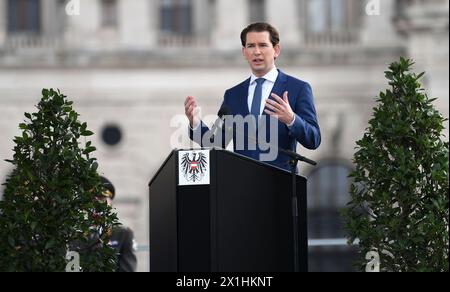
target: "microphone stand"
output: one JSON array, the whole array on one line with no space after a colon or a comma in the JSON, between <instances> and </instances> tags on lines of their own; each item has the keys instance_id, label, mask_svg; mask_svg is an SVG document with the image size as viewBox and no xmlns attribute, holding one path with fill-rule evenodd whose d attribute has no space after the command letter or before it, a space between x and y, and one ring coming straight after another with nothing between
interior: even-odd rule
<instances>
[{"instance_id":1,"label":"microphone stand","mask_svg":"<svg viewBox=\"0 0 450 292\"><path fill-rule=\"evenodd\" d=\"M299 161L305 162L315 166L317 163L294 152L289 150L280 149L280 151L286 154L290 157L289 164L291 167L292 189L291 187L292 195L292 217L294 241L294 271L299 273L300 269L299 248L299 231L298 227L299 223L298 216L299 218L298 209L297 186L297 176L296 172Z\"/></svg>"},{"instance_id":2,"label":"microphone stand","mask_svg":"<svg viewBox=\"0 0 450 292\"><path fill-rule=\"evenodd\" d=\"M248 137L250 141L251 139L258 147L258 143L267 146L276 148L279 151L289 156L289 164L291 168L291 174L292 184L291 188L292 208L293 237L294 237L293 243L294 251L294 271L299 273L300 269L299 246L299 234L298 225L299 227L298 219L299 215L298 210L297 185L297 166L299 162L304 162L314 166L318 163L291 150L287 150L271 144L265 141L261 143L258 142L256 138L251 137L250 135L246 135L240 131L236 130L236 134L241 134ZM227 127L225 132L234 130L233 127Z\"/></svg>"}]
</instances>

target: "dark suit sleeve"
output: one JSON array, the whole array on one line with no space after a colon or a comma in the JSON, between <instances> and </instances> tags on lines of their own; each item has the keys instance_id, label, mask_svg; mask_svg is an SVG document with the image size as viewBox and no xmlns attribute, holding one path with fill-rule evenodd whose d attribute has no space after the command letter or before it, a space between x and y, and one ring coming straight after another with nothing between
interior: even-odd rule
<instances>
[{"instance_id":1,"label":"dark suit sleeve","mask_svg":"<svg viewBox=\"0 0 450 292\"><path fill-rule=\"evenodd\" d=\"M202 147L205 147L209 145L204 145L203 140L204 135L209 131L209 129L201 120L201 124L195 129L191 129L190 125L189 128L189 136L191 140L197 143Z\"/></svg>"},{"instance_id":2,"label":"dark suit sleeve","mask_svg":"<svg viewBox=\"0 0 450 292\"><path fill-rule=\"evenodd\" d=\"M124 236L123 240L124 240L120 253L119 264L119 272L135 272L137 267L137 259L134 251L133 244L134 235L132 231L133 230L131 230L127 228L124 232Z\"/></svg>"},{"instance_id":3,"label":"dark suit sleeve","mask_svg":"<svg viewBox=\"0 0 450 292\"><path fill-rule=\"evenodd\" d=\"M219 143L214 141L213 142L205 141L204 140L204 136L210 131L209 127L207 127L201 120L201 124L195 129L191 129L189 126L189 136L191 140L197 143L202 147L206 147L205 148L214 146L218 146L224 149L226 148L229 141L226 141L225 131L225 127L222 128L222 136L221 145L216 145ZM221 109L225 104L226 106L227 93L226 91L225 95L224 100L221 106Z\"/></svg>"},{"instance_id":4,"label":"dark suit sleeve","mask_svg":"<svg viewBox=\"0 0 450 292\"><path fill-rule=\"evenodd\" d=\"M321 143L321 134L318 122L316 110L314 104L314 100L312 90L310 85L305 82L299 92L295 106L294 111L296 115L295 121L294 125L290 129L290 135L294 137L299 143L308 149L314 150L318 148Z\"/></svg>"}]
</instances>

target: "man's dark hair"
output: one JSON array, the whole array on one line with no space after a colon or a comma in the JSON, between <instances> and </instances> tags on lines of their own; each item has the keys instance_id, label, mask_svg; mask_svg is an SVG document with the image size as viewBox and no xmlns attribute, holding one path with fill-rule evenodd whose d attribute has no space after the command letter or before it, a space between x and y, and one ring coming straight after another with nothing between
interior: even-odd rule
<instances>
[{"instance_id":1,"label":"man's dark hair","mask_svg":"<svg viewBox=\"0 0 450 292\"><path fill-rule=\"evenodd\" d=\"M241 36L241 42L243 47L247 46L246 45L247 34L251 32L269 32L272 45L275 46L279 44L280 43L280 39L279 32L271 25L267 23L263 22L256 22L258 23L253 23L249 25L242 31Z\"/></svg>"}]
</instances>

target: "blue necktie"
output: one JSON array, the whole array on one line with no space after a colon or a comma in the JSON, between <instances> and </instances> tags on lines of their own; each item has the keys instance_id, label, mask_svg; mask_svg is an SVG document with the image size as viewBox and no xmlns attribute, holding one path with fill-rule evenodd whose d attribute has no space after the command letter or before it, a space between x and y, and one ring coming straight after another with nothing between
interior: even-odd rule
<instances>
[{"instance_id":1,"label":"blue necktie","mask_svg":"<svg viewBox=\"0 0 450 292\"><path fill-rule=\"evenodd\" d=\"M261 115L261 111L262 93L262 86L265 81L265 79L264 78L260 78L255 80L257 84L256 88L255 89L252 103L251 110L251 114L257 118Z\"/></svg>"}]
</instances>

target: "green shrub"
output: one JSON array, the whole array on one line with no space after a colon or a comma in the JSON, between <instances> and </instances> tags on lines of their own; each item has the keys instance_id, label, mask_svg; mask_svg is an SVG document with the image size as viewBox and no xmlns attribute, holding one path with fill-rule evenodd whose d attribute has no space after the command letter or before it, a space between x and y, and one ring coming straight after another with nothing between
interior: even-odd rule
<instances>
[{"instance_id":1,"label":"green shrub","mask_svg":"<svg viewBox=\"0 0 450 292\"><path fill-rule=\"evenodd\" d=\"M14 171L6 181L3 201L0 204L0 271L65 271L67 263L66 257L67 251L75 251L80 253L80 265L82 271L116 271L116 258L113 249L107 246L109 231L117 222L117 217L106 204L96 200L95 196L104 192L97 170L98 166L95 158L91 158L91 153L96 150L85 137L93 135L87 128L87 124L78 120L79 115L73 110L72 103L58 91L44 89L42 98L37 107L38 111L32 114L25 113L26 121L19 125L23 135L15 137L14 158L7 161L14 165ZM85 144L80 148L80 137Z\"/></svg>"},{"instance_id":2,"label":"green shrub","mask_svg":"<svg viewBox=\"0 0 450 292\"><path fill-rule=\"evenodd\" d=\"M358 238L361 257L357 264L363 271L368 263L365 257L369 251L379 254L381 271L449 271L449 235L449 144L441 139L445 120L433 105L433 99L429 99L419 81L424 74L417 75L410 72L413 62L402 58L400 62L392 63L385 74L392 89L380 93L374 113L362 140L357 142L357 151L354 157L355 170L351 176L354 180L350 190L352 199L344 215L350 243Z\"/></svg>"}]
</instances>

